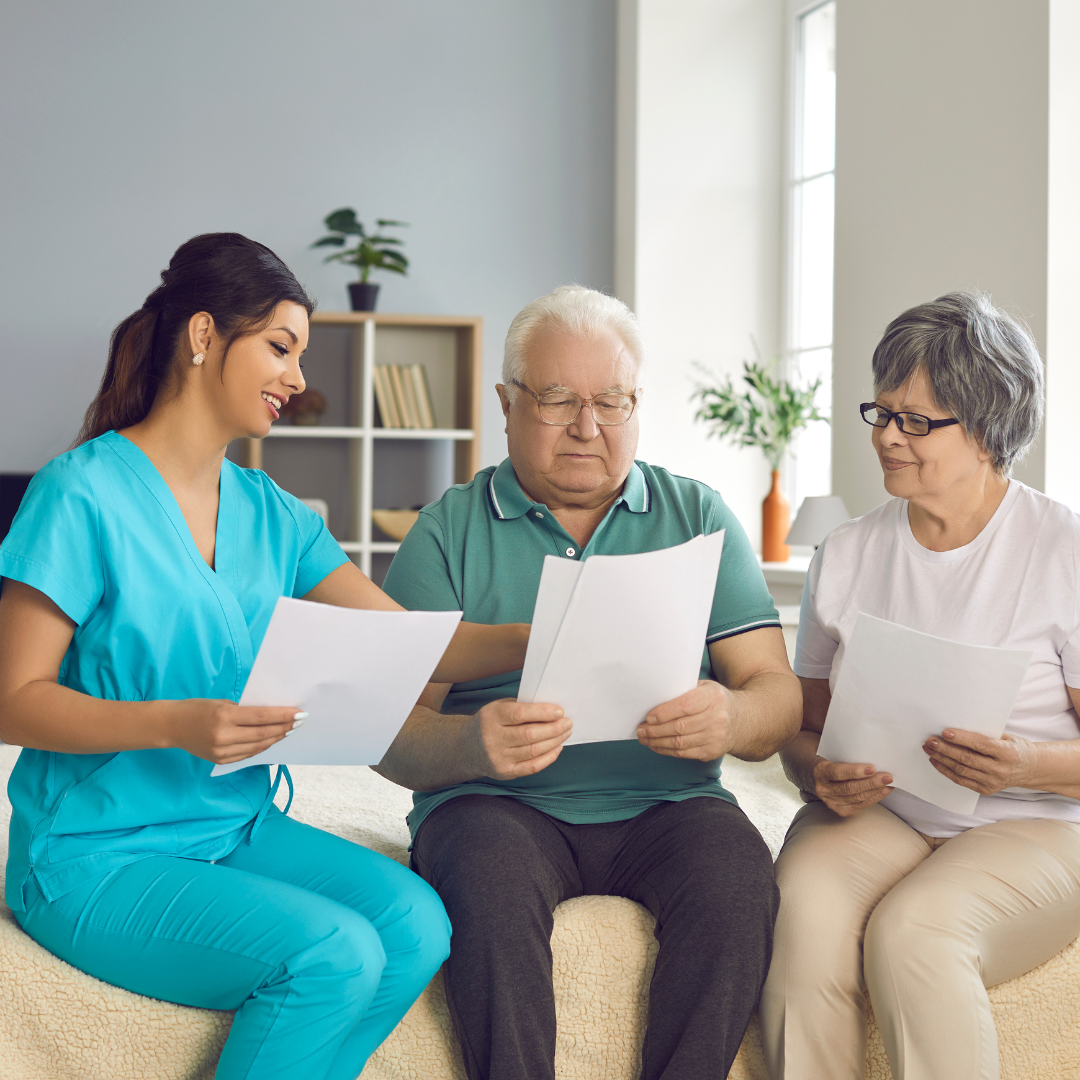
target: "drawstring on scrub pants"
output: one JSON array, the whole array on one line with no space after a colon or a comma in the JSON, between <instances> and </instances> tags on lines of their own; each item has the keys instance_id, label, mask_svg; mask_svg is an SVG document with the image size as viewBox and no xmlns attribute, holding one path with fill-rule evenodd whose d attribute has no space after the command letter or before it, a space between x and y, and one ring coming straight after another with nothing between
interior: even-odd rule
<instances>
[{"instance_id":1,"label":"drawstring on scrub pants","mask_svg":"<svg viewBox=\"0 0 1080 1080\"><path fill-rule=\"evenodd\" d=\"M254 821L247 841L249 845L253 843L256 834L269 810L274 804L274 800L284 774L289 790L289 797L283 813L287 816L294 796L294 788L290 773L285 765L279 765L277 773L269 792Z\"/></svg>"}]
</instances>

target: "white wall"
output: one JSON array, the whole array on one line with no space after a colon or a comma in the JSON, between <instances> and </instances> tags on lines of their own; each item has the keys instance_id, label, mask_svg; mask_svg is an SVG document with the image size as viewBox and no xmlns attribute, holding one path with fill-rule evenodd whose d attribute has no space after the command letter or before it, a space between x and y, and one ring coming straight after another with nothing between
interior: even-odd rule
<instances>
[{"instance_id":1,"label":"white wall","mask_svg":"<svg viewBox=\"0 0 1080 1080\"><path fill-rule=\"evenodd\" d=\"M0 329L4 405L0 431L0 471L34 470L69 444L100 377L110 328L142 302L176 246L196 232L238 230L272 246L313 290L325 310L346 308L347 269L321 265L322 253L309 250L328 211L351 204L364 216L407 219L411 277L385 276L380 310L477 313L486 317L486 381L496 383L505 328L523 304L567 280L612 288L616 0L487 0L383 2L376 0L159 0L51 0L42 4L4 4L0 16ZM485 462L499 461L506 449L493 389L485 413L482 452Z\"/></svg>"},{"instance_id":2,"label":"white wall","mask_svg":"<svg viewBox=\"0 0 1080 1080\"><path fill-rule=\"evenodd\" d=\"M1051 441L1041 440L1015 475L1041 489L1047 476L1058 477L1050 493L1063 497L1065 476L1075 478L1074 454L1067 453L1076 426L1062 391L1079 391L1075 338L1076 254L1080 237L1076 207L1080 86L1076 76L1080 29L1074 1L1052 0L1060 15L1055 26L1055 81L1049 78L1051 0L926 0L841 0L838 13L838 86L835 291L834 489L857 515L886 499L868 434L855 406L871 396L870 357L887 323L907 307L960 287L975 286L990 292L997 303L1027 320L1048 363ZM1062 153L1055 160L1048 133L1051 116ZM1056 160L1055 188L1049 189L1051 161ZM1050 237L1055 245L1055 264L1048 264ZM1048 202L1048 189L1056 191L1053 209Z\"/></svg>"},{"instance_id":3,"label":"white wall","mask_svg":"<svg viewBox=\"0 0 1080 1080\"><path fill-rule=\"evenodd\" d=\"M647 461L716 486L741 520L756 545L760 542L761 501L768 490L768 468L760 452L735 449L706 437L704 426L693 422L694 360L702 361L721 374L740 372L742 359L752 357L752 337L768 358L779 350L784 25L782 0L623 0L622 17L637 17L636 100L633 158L636 162L632 243L621 218L620 251L633 250L632 280L620 261L619 286L638 310L649 353L644 382L641 455ZM635 36L624 30L623 46ZM619 62L632 63L624 51Z\"/></svg>"}]
</instances>

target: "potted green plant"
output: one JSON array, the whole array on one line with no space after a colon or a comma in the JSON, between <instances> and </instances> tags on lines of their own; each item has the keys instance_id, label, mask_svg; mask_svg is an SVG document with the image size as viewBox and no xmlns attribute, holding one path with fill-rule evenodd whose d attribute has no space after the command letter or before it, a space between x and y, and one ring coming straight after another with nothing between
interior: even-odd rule
<instances>
[{"instance_id":1,"label":"potted green plant","mask_svg":"<svg viewBox=\"0 0 1080 1080\"><path fill-rule=\"evenodd\" d=\"M815 421L830 421L818 411L815 399L821 384L820 378L804 389L772 374L776 361L766 367L759 358L752 363L744 361L742 381L749 387L740 393L729 376L723 381L701 365L696 365L714 381L710 384L699 383L693 397L701 403L694 419L710 425L708 434L727 439L737 445L761 449L770 464L772 476L771 489L763 502L762 533L762 559L767 562L783 562L789 558L789 550L784 541L790 528L790 505L780 489L780 465L784 452L800 431Z\"/></svg>"},{"instance_id":2,"label":"potted green plant","mask_svg":"<svg viewBox=\"0 0 1080 1080\"><path fill-rule=\"evenodd\" d=\"M403 244L403 240L390 236L382 235L381 230L388 228L407 227L407 223L386 219L377 219L375 233L369 232L357 218L355 209L343 208L330 213L323 221L330 234L313 243L312 247L332 246L345 249L325 257L324 262L337 261L357 267L359 271L359 281L349 284L352 311L375 311L379 285L368 281L372 269L383 270L405 275L409 264L407 259L397 248ZM356 239L355 246L345 248L352 238Z\"/></svg>"}]
</instances>

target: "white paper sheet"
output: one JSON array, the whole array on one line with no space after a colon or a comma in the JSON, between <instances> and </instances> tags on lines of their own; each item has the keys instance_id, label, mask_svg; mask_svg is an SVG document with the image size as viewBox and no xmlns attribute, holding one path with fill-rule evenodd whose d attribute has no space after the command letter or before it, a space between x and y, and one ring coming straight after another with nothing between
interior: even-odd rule
<instances>
[{"instance_id":1,"label":"white paper sheet","mask_svg":"<svg viewBox=\"0 0 1080 1080\"><path fill-rule=\"evenodd\" d=\"M591 560L579 561L548 555L544 560L541 578L533 613L529 641L518 693L518 700L531 702L536 701L535 693L548 660L581 570Z\"/></svg>"},{"instance_id":2,"label":"white paper sheet","mask_svg":"<svg viewBox=\"0 0 1080 1080\"><path fill-rule=\"evenodd\" d=\"M545 560L518 700L559 703L575 724L569 744L636 738L636 729L651 708L677 697L697 684L724 539L723 531L670 548L632 555L595 556L574 565L574 571L551 565L564 562L550 556Z\"/></svg>"},{"instance_id":3,"label":"white paper sheet","mask_svg":"<svg viewBox=\"0 0 1080 1080\"><path fill-rule=\"evenodd\" d=\"M1032 652L963 644L923 633L859 612L841 664L817 753L834 762L867 763L893 776L895 786L953 813L969 815L975 812L978 794L949 780L936 771L921 747L929 736L939 736L945 728L957 728L1000 739L1031 660Z\"/></svg>"},{"instance_id":4,"label":"white paper sheet","mask_svg":"<svg viewBox=\"0 0 1080 1080\"><path fill-rule=\"evenodd\" d=\"M233 764L215 766L212 775L223 775L254 764L377 765L405 721L451 639L461 617L461 612L391 612L350 609L286 598L279 599L240 700L241 705L295 706L309 713L304 725L263 753Z\"/></svg>"}]
</instances>

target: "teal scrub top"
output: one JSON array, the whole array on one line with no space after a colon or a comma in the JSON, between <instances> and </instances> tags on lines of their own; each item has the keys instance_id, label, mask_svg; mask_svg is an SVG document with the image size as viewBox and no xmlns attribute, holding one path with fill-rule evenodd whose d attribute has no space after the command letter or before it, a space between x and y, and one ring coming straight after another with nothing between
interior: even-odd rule
<instances>
[{"instance_id":1,"label":"teal scrub top","mask_svg":"<svg viewBox=\"0 0 1080 1080\"><path fill-rule=\"evenodd\" d=\"M463 610L465 620L480 623L531 622L545 555L578 561L595 555L647 552L680 544L700 535L727 529L702 653L700 678L713 675L706 644L763 627L779 627L779 619L754 552L738 520L713 488L639 461L632 465L621 493L583 550L544 504L534 503L521 488L508 458L497 467L482 469L470 483L450 488L438 502L424 508L393 559L383 589L407 609ZM721 760L708 762L658 755L633 739L567 746L554 763L536 775L505 781L483 778L434 791L416 793L408 820L413 837L428 814L447 800L467 793L511 796L554 817L572 823L606 822L631 818L659 802L706 796L736 801L721 785ZM516 696L521 672L517 671L452 686L442 711L473 714L490 701Z\"/></svg>"},{"instance_id":2,"label":"teal scrub top","mask_svg":"<svg viewBox=\"0 0 1080 1080\"><path fill-rule=\"evenodd\" d=\"M222 464L214 571L202 559L174 496L146 455L125 437L111 431L51 461L34 477L0 552L0 576L20 581L47 595L77 625L59 673L59 684L100 699L123 701L201 698L238 700L279 596L302 597L348 558L317 515L259 471L241 469L226 459ZM14 910L24 910L23 888L31 873L48 901L119 867L155 854L209 860L223 857L243 840L273 795L268 765L255 766L211 778L212 764L177 748L94 754L70 754L23 749L7 786L12 808L5 902Z\"/></svg>"}]
</instances>

